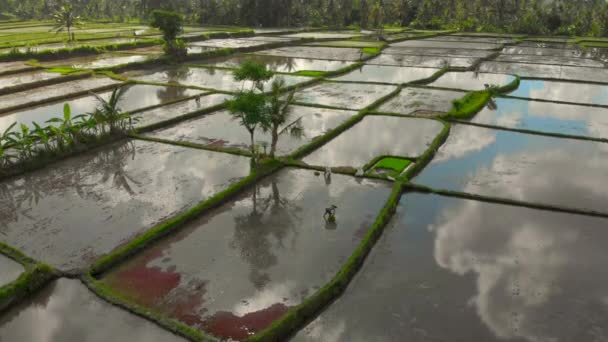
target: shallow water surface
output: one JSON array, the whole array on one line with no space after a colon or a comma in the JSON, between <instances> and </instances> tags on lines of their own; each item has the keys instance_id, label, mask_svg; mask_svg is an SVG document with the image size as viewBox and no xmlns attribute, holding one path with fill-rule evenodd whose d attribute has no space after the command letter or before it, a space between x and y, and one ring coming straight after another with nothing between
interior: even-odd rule
<instances>
[{"instance_id":1,"label":"shallow water surface","mask_svg":"<svg viewBox=\"0 0 608 342\"><path fill-rule=\"evenodd\" d=\"M52 79L61 77L63 75L60 73L49 72L41 71L36 71L32 72L22 73L4 76L0 76L0 90L4 89L18 86L22 86L33 83L50 80Z\"/></svg>"},{"instance_id":2,"label":"shallow water surface","mask_svg":"<svg viewBox=\"0 0 608 342\"><path fill-rule=\"evenodd\" d=\"M598 60L583 58L570 57L548 56L517 55L503 54L494 59L494 60L498 62L532 63L535 64L560 65L564 65L578 67L589 67L604 68L607 66L602 62Z\"/></svg>"},{"instance_id":3,"label":"shallow water surface","mask_svg":"<svg viewBox=\"0 0 608 342\"><path fill-rule=\"evenodd\" d=\"M604 143L541 136L463 125L453 125L449 138L439 150L431 164L419 175L413 181L430 187L517 200L522 201L606 212L608 194L602 190L608 170L608 144Z\"/></svg>"},{"instance_id":4,"label":"shallow water surface","mask_svg":"<svg viewBox=\"0 0 608 342\"><path fill-rule=\"evenodd\" d=\"M221 191L237 180L249 174L249 158L136 140L115 143L86 154L70 158L40 170L2 182L0 188L5 195L0 200L0 233L4 242L22 250L28 255L64 270L84 267L101 255L108 252L149 228Z\"/></svg>"},{"instance_id":5,"label":"shallow water surface","mask_svg":"<svg viewBox=\"0 0 608 342\"><path fill-rule=\"evenodd\" d=\"M352 65L354 63L343 61L336 61L315 59L286 57L267 55L242 55L238 56L232 56L213 59L209 59L198 62L200 64L236 68L240 66L244 61L251 60L263 64L268 68L277 72L285 72L289 73L307 70L324 71L324 72L333 71Z\"/></svg>"},{"instance_id":6,"label":"shallow water surface","mask_svg":"<svg viewBox=\"0 0 608 342\"><path fill-rule=\"evenodd\" d=\"M487 57L493 53L492 51L466 49L460 48L429 48L407 47L397 47L392 45L382 51L383 54L398 55L432 56L451 57L476 57L478 58Z\"/></svg>"},{"instance_id":7,"label":"shallow water surface","mask_svg":"<svg viewBox=\"0 0 608 342\"><path fill-rule=\"evenodd\" d=\"M136 72L131 74L131 79L142 81L172 84L177 84L202 87L226 91L237 91L243 88L250 88L252 83L235 81L232 70L191 67L177 67L150 71ZM311 80L311 78L307 77L288 75L277 75L275 78L281 77L286 81L286 87ZM272 83L273 79L265 83L268 85Z\"/></svg>"},{"instance_id":8,"label":"shallow water surface","mask_svg":"<svg viewBox=\"0 0 608 342\"><path fill-rule=\"evenodd\" d=\"M194 42L188 43L192 46L210 47L219 48L241 48L258 46L265 45L271 43L267 41L251 40L239 39L228 38L226 39L212 39L198 42Z\"/></svg>"},{"instance_id":9,"label":"shallow water surface","mask_svg":"<svg viewBox=\"0 0 608 342\"><path fill-rule=\"evenodd\" d=\"M389 183L367 180L358 180L353 177L334 175L329 180L308 170L285 169L263 180L253 189L187 225L177 234L161 241L151 248L108 273L103 279L106 284L140 304L225 339L243 339L263 329L328 282L351 254L371 226L391 191ZM326 207L333 204L338 206L335 224L327 223L322 217Z\"/></svg>"},{"instance_id":10,"label":"shallow water surface","mask_svg":"<svg viewBox=\"0 0 608 342\"><path fill-rule=\"evenodd\" d=\"M185 342L185 340L163 329L151 322L112 305L100 299L91 292L78 280L61 279L52 283L23 302L17 305L0 317L0 341L55 342L105 342L109 341L126 342L138 341L157 342Z\"/></svg>"},{"instance_id":11,"label":"shallow water surface","mask_svg":"<svg viewBox=\"0 0 608 342\"><path fill-rule=\"evenodd\" d=\"M571 82L536 80L522 80L518 89L508 95L521 97L557 101L580 103L585 104L608 105L608 85L588 84Z\"/></svg>"},{"instance_id":12,"label":"shallow water surface","mask_svg":"<svg viewBox=\"0 0 608 342\"><path fill-rule=\"evenodd\" d=\"M171 127L159 129L149 134L154 137L172 140L192 142L207 145L241 149L249 151L250 147L250 137L248 131L238 123L228 111L221 111L181 123ZM324 134L333 129L357 113L353 111L335 110L298 106L292 106L290 116L286 124L291 125L297 120L300 132L297 136L291 135L289 129L280 135L277 147L277 155L284 155L295 151L315 138ZM270 133L257 129L255 137L255 141L257 145L267 144L268 149L272 140ZM281 127L280 132L287 128Z\"/></svg>"},{"instance_id":13,"label":"shallow water surface","mask_svg":"<svg viewBox=\"0 0 608 342\"><path fill-rule=\"evenodd\" d=\"M452 107L452 101L464 97L467 93L456 91L443 90L424 88L406 87L397 96L381 106L377 111L381 112L407 114L424 114L448 112Z\"/></svg>"},{"instance_id":14,"label":"shallow water surface","mask_svg":"<svg viewBox=\"0 0 608 342\"><path fill-rule=\"evenodd\" d=\"M373 59L365 62L366 64L377 65L409 66L417 67L438 68L442 68L446 66L466 68L471 67L479 59L471 57L451 57L433 56L413 55L383 54Z\"/></svg>"},{"instance_id":15,"label":"shallow water surface","mask_svg":"<svg viewBox=\"0 0 608 342\"><path fill-rule=\"evenodd\" d=\"M591 137L600 138L608 138L608 108L603 108L550 103L545 102L515 99L499 98L494 101L495 108L486 107L473 118L472 122L514 128L553 133L558 133Z\"/></svg>"},{"instance_id":16,"label":"shallow water surface","mask_svg":"<svg viewBox=\"0 0 608 342\"><path fill-rule=\"evenodd\" d=\"M277 56L300 58L310 58L349 61L359 61L363 56L361 49L355 48L342 48L298 46L291 46L287 47L279 48L269 50L257 51L256 54L272 55Z\"/></svg>"},{"instance_id":17,"label":"shallow water surface","mask_svg":"<svg viewBox=\"0 0 608 342\"><path fill-rule=\"evenodd\" d=\"M213 94L201 96L199 101L193 99L159 107L157 108L137 113L133 115L138 120L135 126L142 127L155 124L175 118L184 115L203 110L207 108L219 105L225 102L231 96L223 94Z\"/></svg>"},{"instance_id":18,"label":"shallow water surface","mask_svg":"<svg viewBox=\"0 0 608 342\"><path fill-rule=\"evenodd\" d=\"M292 340L298 342L322 341L343 342L388 341L480 341L495 342L550 341L561 342L601 340L608 335L608 328L602 323L608 315L606 303L608 278L602 270L608 259L608 253L601 242L608 239L607 220L439 196L410 193L403 196L396 213L361 270L344 294L314 321Z\"/></svg>"},{"instance_id":19,"label":"shallow water surface","mask_svg":"<svg viewBox=\"0 0 608 342\"><path fill-rule=\"evenodd\" d=\"M437 80L428 86L445 88L469 90L481 90L485 89L485 85L506 86L515 80L515 76L500 74L482 73L470 71L468 72L448 72L443 75Z\"/></svg>"},{"instance_id":20,"label":"shallow water surface","mask_svg":"<svg viewBox=\"0 0 608 342\"><path fill-rule=\"evenodd\" d=\"M85 79L67 82L56 85L52 85L24 91L1 96L0 97L0 112L6 111L11 108L37 102L44 101L51 99L63 97L70 94L79 93L85 91L91 91L100 88L120 84L120 82L107 78L90 77Z\"/></svg>"},{"instance_id":21,"label":"shallow water surface","mask_svg":"<svg viewBox=\"0 0 608 342\"><path fill-rule=\"evenodd\" d=\"M519 63L497 62L492 61L488 62L483 62L480 66L479 71L484 72L510 74L517 75L521 77L541 78L556 79L570 81L595 82L608 83L608 69L604 68L588 67L581 67L561 65L534 64L528 63Z\"/></svg>"},{"instance_id":22,"label":"shallow water surface","mask_svg":"<svg viewBox=\"0 0 608 342\"><path fill-rule=\"evenodd\" d=\"M423 153L444 127L439 121L426 119L389 116L367 116L361 121L309 155L303 158L303 162L311 165L335 167L350 167L359 168L370 162L375 158L385 155L407 157L417 157Z\"/></svg>"},{"instance_id":23,"label":"shallow water surface","mask_svg":"<svg viewBox=\"0 0 608 342\"><path fill-rule=\"evenodd\" d=\"M425 79L430 77L440 69L430 68L402 67L395 66L375 65L364 65L364 66L345 75L332 79L338 81L365 82L377 82L399 84L408 83L413 81Z\"/></svg>"},{"instance_id":24,"label":"shallow water surface","mask_svg":"<svg viewBox=\"0 0 608 342\"><path fill-rule=\"evenodd\" d=\"M10 283L17 279L24 270L23 266L17 262L1 254L0 255L0 287Z\"/></svg>"},{"instance_id":25,"label":"shallow water surface","mask_svg":"<svg viewBox=\"0 0 608 342\"><path fill-rule=\"evenodd\" d=\"M409 40L397 43L391 44L391 47L403 47L408 48L412 47L417 48L452 48L461 49L484 50L491 50L500 49L504 44L488 43L460 42L441 41L437 41L429 40L423 39L425 40Z\"/></svg>"},{"instance_id":26,"label":"shallow water surface","mask_svg":"<svg viewBox=\"0 0 608 342\"><path fill-rule=\"evenodd\" d=\"M360 84L350 83L343 83L327 82L297 91L294 100L304 103L315 104L358 110L365 108L381 98L389 94L397 88L389 85Z\"/></svg>"}]
</instances>

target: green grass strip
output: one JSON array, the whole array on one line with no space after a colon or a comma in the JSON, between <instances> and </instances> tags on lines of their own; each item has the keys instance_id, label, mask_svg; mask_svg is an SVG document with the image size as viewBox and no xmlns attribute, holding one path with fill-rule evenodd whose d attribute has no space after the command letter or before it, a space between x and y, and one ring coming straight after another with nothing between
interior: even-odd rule
<instances>
[{"instance_id":1,"label":"green grass strip","mask_svg":"<svg viewBox=\"0 0 608 342\"><path fill-rule=\"evenodd\" d=\"M433 141L427 150L418 158L416 160L415 164L406 171L400 178L406 181L412 179L424 169L433 159L435 155L441 146L445 143L449 136L451 128L451 124L445 121L437 119L437 120L443 123L444 127L437 137Z\"/></svg>"},{"instance_id":2,"label":"green grass strip","mask_svg":"<svg viewBox=\"0 0 608 342\"><path fill-rule=\"evenodd\" d=\"M447 118L464 119L470 118L472 117L485 107L488 102L491 98L492 94L489 90L485 90L481 91L477 91L471 92L466 95L462 98L453 101L453 107L448 113L443 116Z\"/></svg>"},{"instance_id":3,"label":"green grass strip","mask_svg":"<svg viewBox=\"0 0 608 342\"><path fill-rule=\"evenodd\" d=\"M94 276L98 275L119 263L129 257L137 253L156 241L186 224L208 210L223 204L229 200L235 195L241 192L262 178L273 173L282 167L279 161L268 161L259 165L258 169L254 171L248 176L239 181L222 191L205 200L194 207L158 225L107 255L99 259L90 269L90 274Z\"/></svg>"},{"instance_id":4,"label":"green grass strip","mask_svg":"<svg viewBox=\"0 0 608 342\"><path fill-rule=\"evenodd\" d=\"M389 157L385 157L380 160L376 165L375 163L374 169L385 169L394 171L400 174L405 168L411 164L411 161L403 158Z\"/></svg>"},{"instance_id":5,"label":"green grass strip","mask_svg":"<svg viewBox=\"0 0 608 342\"><path fill-rule=\"evenodd\" d=\"M0 254L4 255L19 263L24 267L24 271L15 281L0 287L0 312L4 311L14 304L22 300L42 287L57 276L55 272L49 265L39 263L18 250L10 246L0 242Z\"/></svg>"},{"instance_id":6,"label":"green grass strip","mask_svg":"<svg viewBox=\"0 0 608 342\"><path fill-rule=\"evenodd\" d=\"M324 309L340 295L342 294L363 264L367 256L383 233L385 227L395 212L399 202L403 188L403 183L397 181L385 205L364 238L332 280L311 296L304 300L302 303L291 309L281 318L265 329L249 339L250 342L274 341L281 341L285 340L295 332L299 330Z\"/></svg>"}]
</instances>

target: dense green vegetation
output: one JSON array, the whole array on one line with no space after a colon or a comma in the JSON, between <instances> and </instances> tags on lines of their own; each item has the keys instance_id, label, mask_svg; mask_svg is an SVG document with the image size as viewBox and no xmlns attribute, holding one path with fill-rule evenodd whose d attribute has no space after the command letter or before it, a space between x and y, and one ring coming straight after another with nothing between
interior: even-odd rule
<instances>
[{"instance_id":1,"label":"dense green vegetation","mask_svg":"<svg viewBox=\"0 0 608 342\"><path fill-rule=\"evenodd\" d=\"M284 0L175 0L171 1L153 0L82 0L73 2L74 10L80 15L89 19L117 21L131 21L148 20L152 11L156 9L171 10L182 14L187 22L207 25L284 26L324 26L339 27L358 26L366 28L373 28L391 25L438 29L443 28L470 31L508 32L535 34L551 34L589 36L608 36L608 3L604 0L583 0L579 1L561 0L548 1L544 0L322 0L306 1ZM62 6L62 0L0 0L0 18L49 19L52 13Z\"/></svg>"}]
</instances>

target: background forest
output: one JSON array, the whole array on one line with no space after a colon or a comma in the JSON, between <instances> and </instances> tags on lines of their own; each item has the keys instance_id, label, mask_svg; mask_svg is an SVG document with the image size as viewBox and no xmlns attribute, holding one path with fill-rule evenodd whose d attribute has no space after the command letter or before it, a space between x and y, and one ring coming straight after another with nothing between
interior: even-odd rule
<instances>
[{"instance_id":1,"label":"background forest","mask_svg":"<svg viewBox=\"0 0 608 342\"><path fill-rule=\"evenodd\" d=\"M49 18L55 9L66 2L71 3L82 17L92 20L131 21L144 20L153 9L168 9L183 14L187 22L208 25L230 25L276 27L281 26L317 26L340 27L358 26L364 28L375 27L381 25L409 26L424 29L457 29L465 31L506 32L536 34L547 34L601 36L608 36L608 0L410 0L125 0L0 0L0 18L41 19Z\"/></svg>"}]
</instances>

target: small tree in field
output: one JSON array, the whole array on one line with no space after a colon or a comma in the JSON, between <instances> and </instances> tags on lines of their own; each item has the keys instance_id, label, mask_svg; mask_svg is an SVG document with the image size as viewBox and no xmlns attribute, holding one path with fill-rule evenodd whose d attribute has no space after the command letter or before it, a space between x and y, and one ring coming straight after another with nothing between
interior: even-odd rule
<instances>
[{"instance_id":1,"label":"small tree in field","mask_svg":"<svg viewBox=\"0 0 608 342\"><path fill-rule=\"evenodd\" d=\"M267 111L268 119L262 126L265 131L271 131L271 148L269 157L274 159L279 137L283 134L288 133L294 136L302 136L302 131L301 122L302 116L289 123L291 112L291 108L290 106L294 99L295 91L290 92L286 99L282 99L282 95L286 90L286 84L284 79L278 78L271 84L271 92L267 99Z\"/></svg>"},{"instance_id":2,"label":"small tree in field","mask_svg":"<svg viewBox=\"0 0 608 342\"><path fill-rule=\"evenodd\" d=\"M183 20L182 16L174 12L161 10L154 10L152 13L152 22L150 23L151 27L156 28L162 31L165 44L164 45L164 50L166 54L175 57L184 57L187 53L187 49L185 43L182 41L177 39L178 35L183 32Z\"/></svg>"},{"instance_id":3,"label":"small tree in field","mask_svg":"<svg viewBox=\"0 0 608 342\"><path fill-rule=\"evenodd\" d=\"M58 33L63 31L67 31L70 42L76 39L73 33L72 34L72 29L83 24L79 16L75 15L75 11L71 5L63 5L53 16L53 20L55 21L55 25L51 31Z\"/></svg>"},{"instance_id":4,"label":"small tree in field","mask_svg":"<svg viewBox=\"0 0 608 342\"><path fill-rule=\"evenodd\" d=\"M236 94L232 100L226 101L226 106L235 119L239 121L240 125L246 128L249 133L251 141L251 151L255 159L255 141L254 137L256 129L261 126L269 126L269 120L267 105L267 96L263 94L264 88L264 82L268 81L274 74L263 65L252 61L246 61L238 69L234 71L234 80L252 83L250 89L242 89Z\"/></svg>"}]
</instances>

